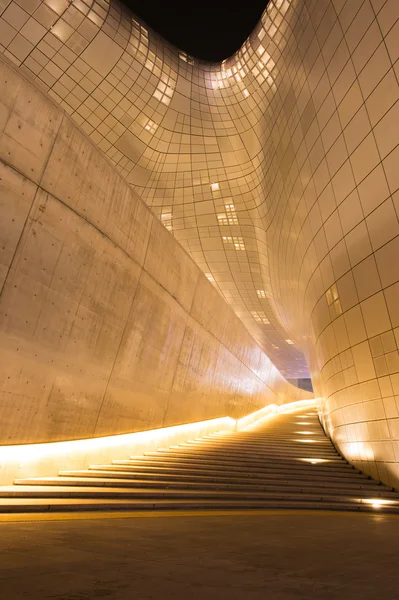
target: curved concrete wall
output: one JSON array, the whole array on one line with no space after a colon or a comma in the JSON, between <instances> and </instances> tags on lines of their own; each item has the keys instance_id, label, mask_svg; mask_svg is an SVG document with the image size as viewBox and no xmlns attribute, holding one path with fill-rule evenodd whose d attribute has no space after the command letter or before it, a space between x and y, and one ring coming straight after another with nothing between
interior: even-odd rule
<instances>
[{"instance_id":1,"label":"curved concrete wall","mask_svg":"<svg viewBox=\"0 0 399 600\"><path fill-rule=\"evenodd\" d=\"M398 265L398 123L399 5L397 0L272 0L253 33L236 55L220 65L204 65L173 49L115 4L72 2L72 6L45 2L48 26L43 19L43 3L19 0L6 6L0 18L6 55L37 79L99 146L189 252L280 370L289 378L305 377L308 365L317 395L323 397L321 415L326 428L346 456L374 477L399 485L399 443Z\"/></svg>"},{"instance_id":2,"label":"curved concrete wall","mask_svg":"<svg viewBox=\"0 0 399 600\"><path fill-rule=\"evenodd\" d=\"M0 304L0 444L80 438L128 432L224 416L240 417L271 403L309 396L286 382L197 266L103 156L49 98L1 60L0 67L0 87L4 92L0 101L0 186L1 291Z\"/></svg>"}]
</instances>

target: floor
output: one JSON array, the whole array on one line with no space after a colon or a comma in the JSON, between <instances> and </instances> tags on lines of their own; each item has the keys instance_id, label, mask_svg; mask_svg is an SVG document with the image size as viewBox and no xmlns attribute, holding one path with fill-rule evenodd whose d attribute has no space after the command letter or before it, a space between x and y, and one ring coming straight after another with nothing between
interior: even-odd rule
<instances>
[{"instance_id":1,"label":"floor","mask_svg":"<svg viewBox=\"0 0 399 600\"><path fill-rule=\"evenodd\" d=\"M309 599L392 600L398 598L399 580L399 517L394 515L308 512L265 511L257 514L170 514L154 516L104 518L71 516L42 520L32 515L32 521L12 522L13 517L4 517L0 525L0 597L5 600L28 598L32 600L82 600L96 598L128 600L162 599L273 600Z\"/></svg>"}]
</instances>

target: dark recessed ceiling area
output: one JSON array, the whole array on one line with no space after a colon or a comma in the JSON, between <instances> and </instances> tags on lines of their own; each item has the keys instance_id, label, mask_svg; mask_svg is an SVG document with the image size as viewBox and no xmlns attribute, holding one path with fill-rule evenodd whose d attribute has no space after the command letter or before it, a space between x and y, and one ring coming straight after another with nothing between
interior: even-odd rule
<instances>
[{"instance_id":1,"label":"dark recessed ceiling area","mask_svg":"<svg viewBox=\"0 0 399 600\"><path fill-rule=\"evenodd\" d=\"M236 52L255 27L267 5L268 0L245 0L241 3L223 0L189 0L185 2L181 0L123 0L126 6L151 28L160 34L171 43L196 58L207 61L216 62L224 60Z\"/></svg>"}]
</instances>

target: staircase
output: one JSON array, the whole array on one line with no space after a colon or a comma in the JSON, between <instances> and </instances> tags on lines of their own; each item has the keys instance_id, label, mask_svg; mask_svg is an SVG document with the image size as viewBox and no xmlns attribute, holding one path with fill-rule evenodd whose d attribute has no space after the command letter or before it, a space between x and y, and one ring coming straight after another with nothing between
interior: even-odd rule
<instances>
[{"instance_id":1,"label":"staircase","mask_svg":"<svg viewBox=\"0 0 399 600\"><path fill-rule=\"evenodd\" d=\"M310 509L399 512L399 494L356 470L339 455L321 428L316 411L308 409L299 413L283 414L240 432L215 434L179 445L123 460L116 460L109 464L91 465L88 470L60 472L58 477L18 479L13 486L0 487L0 513L88 511L122 511L188 509Z\"/></svg>"}]
</instances>

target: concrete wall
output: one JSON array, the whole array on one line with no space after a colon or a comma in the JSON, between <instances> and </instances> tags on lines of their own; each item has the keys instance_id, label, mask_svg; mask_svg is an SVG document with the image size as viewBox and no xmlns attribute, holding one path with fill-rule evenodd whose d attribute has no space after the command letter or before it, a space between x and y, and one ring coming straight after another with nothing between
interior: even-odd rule
<instances>
[{"instance_id":1,"label":"concrete wall","mask_svg":"<svg viewBox=\"0 0 399 600\"><path fill-rule=\"evenodd\" d=\"M270 403L309 397L286 382L251 337L237 317L183 249L118 174L100 151L82 134L60 108L2 59L0 65L0 171L0 444L62 440L116 434L225 416L240 417Z\"/></svg>"}]
</instances>

